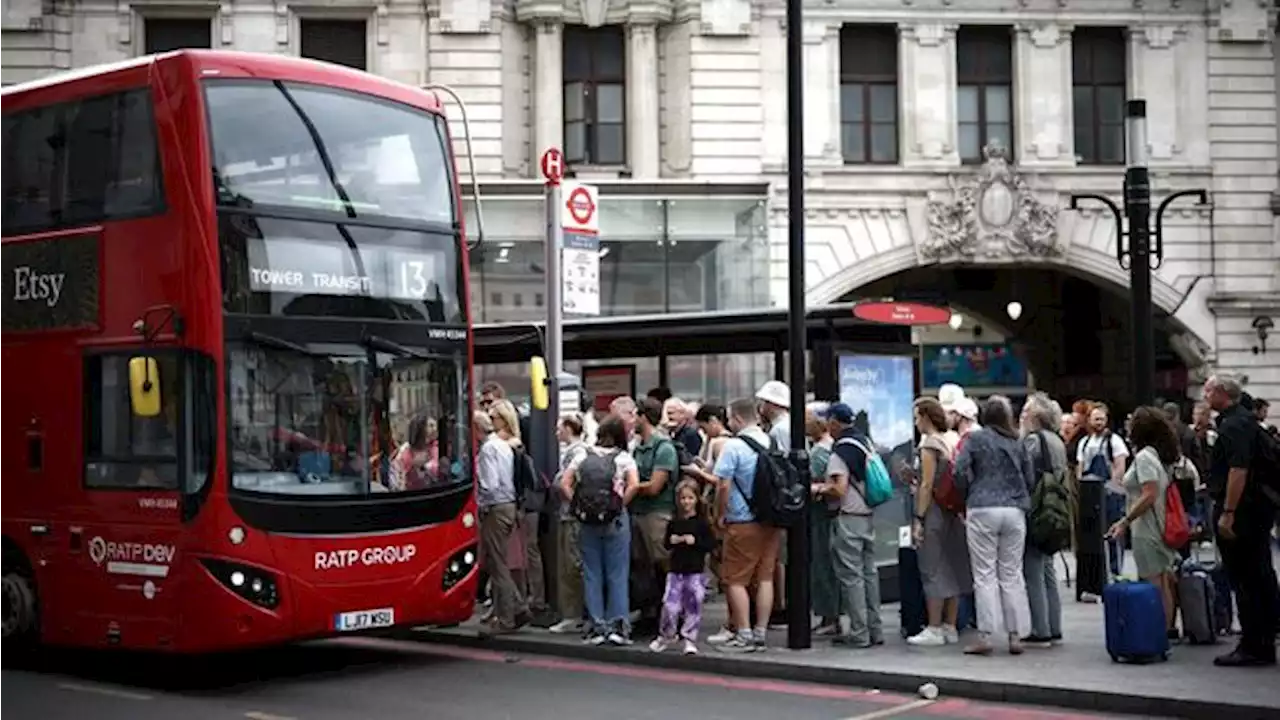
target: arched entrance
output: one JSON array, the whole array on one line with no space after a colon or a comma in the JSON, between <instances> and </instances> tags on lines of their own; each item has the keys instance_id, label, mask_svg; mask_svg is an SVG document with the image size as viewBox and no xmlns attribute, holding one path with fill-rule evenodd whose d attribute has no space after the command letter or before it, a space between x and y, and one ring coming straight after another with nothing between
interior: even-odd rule
<instances>
[{"instance_id":1,"label":"arched entrance","mask_svg":"<svg viewBox=\"0 0 1280 720\"><path fill-rule=\"evenodd\" d=\"M1065 402L1081 396L1103 400L1119 408L1131 408L1131 331L1130 304L1124 291L1050 266L962 267L928 266L909 269L867 284L842 297L842 301L870 297L940 297L967 318L958 328L919 333L921 344L1008 346L1025 358L1036 387ZM1184 399L1196 376L1169 337L1178 335L1166 317L1156 322L1156 393L1168 399ZM1006 314L1009 302L1021 303L1021 314L1015 320Z\"/></svg>"},{"instance_id":2,"label":"arched entrance","mask_svg":"<svg viewBox=\"0 0 1280 720\"><path fill-rule=\"evenodd\" d=\"M1023 315L1007 327L1015 340L1026 345L1039 387L1067 396L1104 397L1123 406L1130 400L1128 271L1117 264L1114 218L1103 209L1066 210L1070 193L1118 190L1120 177L1108 178L1115 186L1102 188L1061 175L1025 173L1013 165L1003 147L988 146L984 165L949 172L918 172L884 187L870 187L872 181L826 182L806 193L806 299L811 307L851 299L925 293L1003 322L1007 303L1015 298L1024 305ZM1204 297L1208 287L1197 280L1207 272L1198 249L1208 240L1207 210L1200 208L1177 209L1165 221L1166 262L1153 272L1152 284L1158 339L1158 366L1175 374L1156 379L1167 398L1202 374L1213 349L1205 340L1215 335ZM777 206L773 231L776 243L785 243L786 211ZM1189 367L1191 380L1176 377Z\"/></svg>"}]
</instances>

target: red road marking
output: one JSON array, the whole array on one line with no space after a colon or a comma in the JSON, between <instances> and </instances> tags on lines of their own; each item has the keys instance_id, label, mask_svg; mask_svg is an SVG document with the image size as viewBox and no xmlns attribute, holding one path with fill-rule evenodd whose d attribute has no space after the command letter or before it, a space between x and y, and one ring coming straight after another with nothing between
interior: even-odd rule
<instances>
[{"instance_id":1,"label":"red road marking","mask_svg":"<svg viewBox=\"0 0 1280 720\"><path fill-rule=\"evenodd\" d=\"M679 684L692 686L754 691L828 700L844 700L894 706L905 705L916 701L914 696L872 690L853 690L833 686L761 679L726 677L697 672L655 669L625 664L618 665L567 660L530 654L507 653L463 647L365 638L350 638L334 642L374 649L391 650L489 663L508 663L514 659L522 666L550 670L577 672ZM943 698L931 705L915 709L912 713L961 720L1100 720L1104 715L1076 713L1066 710L1046 710L972 701L960 698Z\"/></svg>"}]
</instances>

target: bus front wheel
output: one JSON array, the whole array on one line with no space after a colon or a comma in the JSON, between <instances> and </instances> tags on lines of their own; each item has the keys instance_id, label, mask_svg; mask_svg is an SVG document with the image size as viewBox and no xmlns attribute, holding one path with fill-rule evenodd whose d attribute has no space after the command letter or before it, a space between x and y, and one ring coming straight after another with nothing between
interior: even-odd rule
<instances>
[{"instance_id":1,"label":"bus front wheel","mask_svg":"<svg viewBox=\"0 0 1280 720\"><path fill-rule=\"evenodd\" d=\"M2 628L3 647L6 652L34 645L38 632L38 607L36 591L30 571L20 561L6 557L4 561L3 578L0 587L3 603Z\"/></svg>"}]
</instances>

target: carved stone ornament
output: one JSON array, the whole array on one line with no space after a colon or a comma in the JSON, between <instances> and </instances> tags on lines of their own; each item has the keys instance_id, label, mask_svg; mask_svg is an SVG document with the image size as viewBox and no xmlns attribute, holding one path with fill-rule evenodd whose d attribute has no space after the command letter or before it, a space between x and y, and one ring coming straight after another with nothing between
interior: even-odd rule
<instances>
[{"instance_id":1,"label":"carved stone ornament","mask_svg":"<svg viewBox=\"0 0 1280 720\"><path fill-rule=\"evenodd\" d=\"M919 251L923 257L934 261L1057 257L1063 255L1058 240L1058 209L1039 200L1025 179L1010 162L1008 151L996 142L982 148L985 161L976 174L949 177L950 198L930 197L926 212L928 235Z\"/></svg>"}]
</instances>

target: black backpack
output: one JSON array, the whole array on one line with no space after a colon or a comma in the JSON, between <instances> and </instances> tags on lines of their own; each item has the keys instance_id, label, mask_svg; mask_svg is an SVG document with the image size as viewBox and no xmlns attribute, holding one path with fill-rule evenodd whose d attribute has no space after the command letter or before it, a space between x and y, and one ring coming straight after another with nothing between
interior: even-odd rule
<instances>
[{"instance_id":1,"label":"black backpack","mask_svg":"<svg viewBox=\"0 0 1280 720\"><path fill-rule=\"evenodd\" d=\"M1259 429L1256 447L1256 454L1250 468L1249 481L1256 484L1260 490L1276 509L1280 509L1280 439L1265 429Z\"/></svg>"},{"instance_id":2,"label":"black backpack","mask_svg":"<svg viewBox=\"0 0 1280 720\"><path fill-rule=\"evenodd\" d=\"M748 503L758 523L783 528L795 526L806 511L810 489L796 468L771 437L768 449L746 435L738 435L757 455L757 462L752 493Z\"/></svg>"},{"instance_id":3,"label":"black backpack","mask_svg":"<svg viewBox=\"0 0 1280 720\"><path fill-rule=\"evenodd\" d=\"M603 455L589 450L577 470L577 479L570 507L570 513L583 524L601 526L610 524L621 515L623 508L623 497L615 489L614 480L617 470L618 450L613 450Z\"/></svg>"},{"instance_id":4,"label":"black backpack","mask_svg":"<svg viewBox=\"0 0 1280 720\"><path fill-rule=\"evenodd\" d=\"M541 481L536 468L530 455L524 449L515 449L513 458L514 484L517 505L520 510L526 513L541 513L545 507L547 490Z\"/></svg>"}]
</instances>

